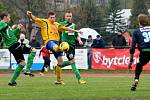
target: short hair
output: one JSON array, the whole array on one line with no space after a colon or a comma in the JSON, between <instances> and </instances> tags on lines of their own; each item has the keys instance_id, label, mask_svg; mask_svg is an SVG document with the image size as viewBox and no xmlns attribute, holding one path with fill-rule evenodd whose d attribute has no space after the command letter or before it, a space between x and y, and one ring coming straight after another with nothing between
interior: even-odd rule
<instances>
[{"instance_id":1,"label":"short hair","mask_svg":"<svg viewBox=\"0 0 150 100\"><path fill-rule=\"evenodd\" d=\"M88 38L92 38L92 35L88 35Z\"/></svg>"},{"instance_id":2,"label":"short hair","mask_svg":"<svg viewBox=\"0 0 150 100\"><path fill-rule=\"evenodd\" d=\"M48 15L48 17L52 15L56 15L55 14L54 12L49 12Z\"/></svg>"},{"instance_id":3,"label":"short hair","mask_svg":"<svg viewBox=\"0 0 150 100\"><path fill-rule=\"evenodd\" d=\"M73 13L69 10L68 10L64 13Z\"/></svg>"},{"instance_id":4,"label":"short hair","mask_svg":"<svg viewBox=\"0 0 150 100\"><path fill-rule=\"evenodd\" d=\"M145 26L147 26L149 21L148 20L148 16L144 14L139 14L138 16L138 20L140 24L140 25Z\"/></svg>"},{"instance_id":5,"label":"short hair","mask_svg":"<svg viewBox=\"0 0 150 100\"><path fill-rule=\"evenodd\" d=\"M5 12L1 12L3 13L0 13L0 19L3 20L5 16L8 16L9 14Z\"/></svg>"},{"instance_id":6,"label":"short hair","mask_svg":"<svg viewBox=\"0 0 150 100\"><path fill-rule=\"evenodd\" d=\"M98 38L100 38L100 35L95 36Z\"/></svg>"}]
</instances>

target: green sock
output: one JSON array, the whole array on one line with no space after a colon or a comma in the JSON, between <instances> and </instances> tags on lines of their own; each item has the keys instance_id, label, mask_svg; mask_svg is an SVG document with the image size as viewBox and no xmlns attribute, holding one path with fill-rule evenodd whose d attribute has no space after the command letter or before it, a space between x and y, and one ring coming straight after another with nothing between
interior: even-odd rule
<instances>
[{"instance_id":1,"label":"green sock","mask_svg":"<svg viewBox=\"0 0 150 100\"><path fill-rule=\"evenodd\" d=\"M18 65L11 80L11 82L15 82L16 80L19 76L24 66L23 66L19 64Z\"/></svg>"},{"instance_id":2,"label":"green sock","mask_svg":"<svg viewBox=\"0 0 150 100\"><path fill-rule=\"evenodd\" d=\"M76 67L75 63L71 64L71 66L73 70L74 74L75 74L77 79L80 80L81 78L79 71Z\"/></svg>"},{"instance_id":3,"label":"green sock","mask_svg":"<svg viewBox=\"0 0 150 100\"><path fill-rule=\"evenodd\" d=\"M36 54L36 52L31 52L28 56L28 62L27 60L26 70L24 71L30 71L30 69L33 63L33 60Z\"/></svg>"},{"instance_id":4,"label":"green sock","mask_svg":"<svg viewBox=\"0 0 150 100\"><path fill-rule=\"evenodd\" d=\"M60 67L62 68L66 66L70 65L70 61L64 61L62 65Z\"/></svg>"}]
</instances>

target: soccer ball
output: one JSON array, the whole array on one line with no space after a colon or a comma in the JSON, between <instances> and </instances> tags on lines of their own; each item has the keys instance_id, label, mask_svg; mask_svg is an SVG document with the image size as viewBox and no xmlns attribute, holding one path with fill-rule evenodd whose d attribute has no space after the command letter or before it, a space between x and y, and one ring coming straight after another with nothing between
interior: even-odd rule
<instances>
[{"instance_id":1,"label":"soccer ball","mask_svg":"<svg viewBox=\"0 0 150 100\"><path fill-rule=\"evenodd\" d=\"M69 50L69 44L66 42L62 42L59 47L60 47L60 50L65 52Z\"/></svg>"}]
</instances>

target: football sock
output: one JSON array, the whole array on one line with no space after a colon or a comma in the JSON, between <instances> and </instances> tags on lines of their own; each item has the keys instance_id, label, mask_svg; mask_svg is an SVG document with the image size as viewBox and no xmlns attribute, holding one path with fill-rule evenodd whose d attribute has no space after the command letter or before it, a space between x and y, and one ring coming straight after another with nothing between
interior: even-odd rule
<instances>
[{"instance_id":1,"label":"football sock","mask_svg":"<svg viewBox=\"0 0 150 100\"><path fill-rule=\"evenodd\" d=\"M56 67L56 71L57 81L60 81L61 79L61 74L62 70L61 67L57 66Z\"/></svg>"},{"instance_id":2,"label":"football sock","mask_svg":"<svg viewBox=\"0 0 150 100\"><path fill-rule=\"evenodd\" d=\"M81 78L79 71L76 67L75 63L71 64L71 66L73 70L74 74L75 74L77 79L80 80Z\"/></svg>"},{"instance_id":3,"label":"football sock","mask_svg":"<svg viewBox=\"0 0 150 100\"><path fill-rule=\"evenodd\" d=\"M33 63L33 60L36 54L36 52L31 52L28 57L28 59L26 69L25 71L30 71L30 69Z\"/></svg>"},{"instance_id":4,"label":"football sock","mask_svg":"<svg viewBox=\"0 0 150 100\"><path fill-rule=\"evenodd\" d=\"M19 76L24 66L23 66L19 64L18 65L11 80L11 82L15 82L15 81Z\"/></svg>"}]
</instances>

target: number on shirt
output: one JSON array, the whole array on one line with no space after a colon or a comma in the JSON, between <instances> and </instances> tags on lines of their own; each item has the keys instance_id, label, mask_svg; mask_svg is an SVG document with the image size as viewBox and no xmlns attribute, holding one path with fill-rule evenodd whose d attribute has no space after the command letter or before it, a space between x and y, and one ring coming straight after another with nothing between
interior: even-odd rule
<instances>
[{"instance_id":1,"label":"number on shirt","mask_svg":"<svg viewBox=\"0 0 150 100\"><path fill-rule=\"evenodd\" d=\"M150 42L150 31L148 32L143 32L142 34L144 37L144 42Z\"/></svg>"}]
</instances>

